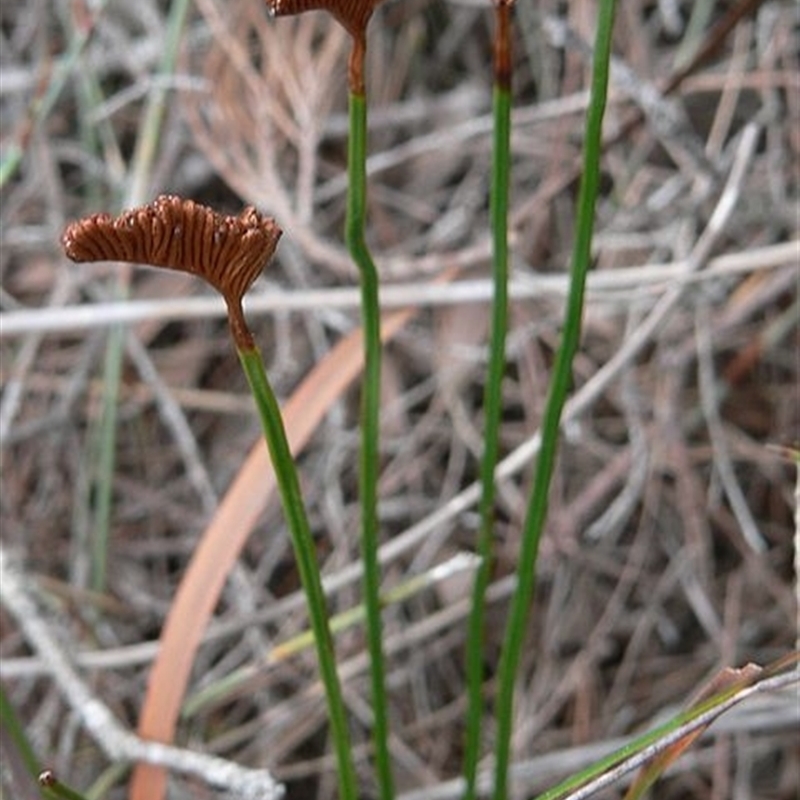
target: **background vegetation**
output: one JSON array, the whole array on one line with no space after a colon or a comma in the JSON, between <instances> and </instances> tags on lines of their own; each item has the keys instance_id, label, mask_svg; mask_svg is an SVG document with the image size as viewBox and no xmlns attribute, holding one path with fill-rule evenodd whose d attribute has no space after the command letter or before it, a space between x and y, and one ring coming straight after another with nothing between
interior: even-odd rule
<instances>
[{"instance_id":1,"label":"background vegetation","mask_svg":"<svg viewBox=\"0 0 800 800\"><path fill-rule=\"evenodd\" d=\"M175 741L247 765L268 767L294 798L331 797L336 790L312 648L288 656L273 649L307 627L279 503L267 501L256 416L227 333L222 306L196 282L160 272L68 264L57 246L63 224L74 217L175 191L234 214L247 202L275 215L286 232L277 258L249 299L248 312L274 384L293 409L295 425L320 418L301 456L301 476L325 573L338 582L332 605L345 611L360 598L350 567L358 555L357 392L340 384L354 357L335 346L358 326L356 277L344 245L347 38L325 15L273 21L257 0L199 0L182 20L180 4L8 2L0 7L0 131L2 138L0 529L4 551L20 559L47 623L67 642L95 692L128 727L136 729L160 633L192 554L222 524L214 513L235 478L247 498L223 522L230 540L250 534L226 584L192 668L188 696L215 687L212 698L186 708ZM534 793L689 699L721 666L774 661L794 646L796 633L792 559L793 469L770 445L790 445L800 438L798 403L798 11L794 3L642 3L619 3L603 183L583 339L539 566L540 576L518 699L514 747L520 791ZM368 239L380 271L384 304L413 307L384 352L380 513L389 587L475 546L475 509L488 312L491 11L482 3L405 1L382 5L370 26L368 85L370 104ZM486 662L495 667L531 472L529 444L539 424L566 289L595 3L573 0L516 7L511 203L512 302L501 453L510 457L498 488L500 547L493 577ZM471 573L463 572L385 610L395 777L403 797L455 797L447 782L461 771L464 712L463 649ZM724 718L653 793L657 798L794 798L799 784L796 695L757 698ZM127 774L113 771L9 616L2 616L0 677L41 758L70 785L127 798ZM366 722L369 692L363 633L355 626L336 638L350 714ZM103 426L105 341L124 307L137 313L125 335L115 443ZM709 224L747 122L761 126L723 229ZM620 358L663 300L681 288L681 273L709 235L713 248L669 314L633 358ZM747 12L673 92L659 92L734 10ZM171 798L223 797L202 782L172 776ZM217 684L238 669L246 680L226 694ZM356 752L365 759L366 732L355 727ZM617 355L617 365L604 385L596 376ZM98 470L103 450L115 452L113 467Z\"/></svg>"}]
</instances>

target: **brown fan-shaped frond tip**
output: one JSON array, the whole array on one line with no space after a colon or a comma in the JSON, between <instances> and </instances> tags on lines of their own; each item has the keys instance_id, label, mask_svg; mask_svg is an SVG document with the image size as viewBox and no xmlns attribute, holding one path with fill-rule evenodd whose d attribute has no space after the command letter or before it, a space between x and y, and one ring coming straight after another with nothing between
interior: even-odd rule
<instances>
[{"instance_id":1,"label":"brown fan-shaped frond tip","mask_svg":"<svg viewBox=\"0 0 800 800\"><path fill-rule=\"evenodd\" d=\"M375 7L381 0L267 0L267 4L272 15L277 16L295 15L310 10L325 10L331 13L348 32L356 39L363 38L367 23Z\"/></svg>"},{"instance_id":2,"label":"brown fan-shaped frond tip","mask_svg":"<svg viewBox=\"0 0 800 800\"><path fill-rule=\"evenodd\" d=\"M282 232L273 219L261 215L250 206L237 216L220 215L207 207L176 196L162 195L150 204L129 210L116 217L105 214L97 214L70 224L62 234L62 243L68 258L78 262L109 260L143 263L184 271L203 277L230 302L238 303L273 254Z\"/></svg>"},{"instance_id":3,"label":"brown fan-shaped frond tip","mask_svg":"<svg viewBox=\"0 0 800 800\"><path fill-rule=\"evenodd\" d=\"M209 208L176 196L162 195L150 204L129 210L116 217L99 213L68 225L62 236L62 243L67 256L77 262L110 260L149 264L187 272L202 277L221 293L226 301L231 332L238 347L249 349L255 346L242 312L242 298L273 254L282 232L273 219L263 216L250 206L237 216L220 215Z\"/></svg>"}]
</instances>

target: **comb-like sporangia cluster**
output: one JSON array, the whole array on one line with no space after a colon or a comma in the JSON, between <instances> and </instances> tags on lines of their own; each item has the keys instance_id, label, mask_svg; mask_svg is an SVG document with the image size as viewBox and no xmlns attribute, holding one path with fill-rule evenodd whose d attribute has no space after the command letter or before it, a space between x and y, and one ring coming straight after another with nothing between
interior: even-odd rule
<instances>
[{"instance_id":1,"label":"comb-like sporangia cluster","mask_svg":"<svg viewBox=\"0 0 800 800\"><path fill-rule=\"evenodd\" d=\"M62 237L62 243L69 258L79 262L110 260L149 264L184 271L203 277L227 298L241 298L260 273L277 246L281 231L273 219L264 216L249 206L237 216L222 215L203 205L173 195L162 195L149 204L126 211L115 217L105 214L96 214L73 223L67 227Z\"/></svg>"},{"instance_id":2,"label":"comb-like sporangia cluster","mask_svg":"<svg viewBox=\"0 0 800 800\"><path fill-rule=\"evenodd\" d=\"M294 15L311 10L325 10L331 13L349 33L357 38L362 36L373 10L380 0L266 0L271 14L275 16L285 16Z\"/></svg>"}]
</instances>

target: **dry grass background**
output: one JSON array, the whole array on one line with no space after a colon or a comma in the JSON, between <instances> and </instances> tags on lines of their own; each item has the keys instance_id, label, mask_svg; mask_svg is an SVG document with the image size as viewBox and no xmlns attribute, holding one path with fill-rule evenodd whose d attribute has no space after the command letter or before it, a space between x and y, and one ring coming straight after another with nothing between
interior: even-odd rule
<instances>
[{"instance_id":1,"label":"dry grass background","mask_svg":"<svg viewBox=\"0 0 800 800\"><path fill-rule=\"evenodd\" d=\"M131 275L130 298L151 301L131 325L121 391L107 592L88 592L93 446L97 420L113 266L75 267L58 250L64 222L100 208L116 211L137 179L148 198L169 190L235 213L247 202L275 215L286 231L277 259L254 290L250 314L278 393L285 398L340 339L358 325L355 295L335 291L355 278L341 243L346 142L346 37L324 16L272 21L258 0L199 0L190 13L175 74L156 78L165 39L167 4L156 0L103 4L4 1L1 9L0 126L4 158L16 144L25 149L21 165L2 190L2 360L0 521L3 547L22 563L45 617L80 662L94 691L132 730L136 727L157 639L189 558L260 431L218 306L197 308L204 286L141 269ZM517 702L516 759L529 767L519 785L522 798L586 762L598 742L612 742L680 707L722 666L770 662L793 648L796 634L792 559L793 469L768 445L798 442L798 194L800 131L797 5L760 2L669 98L654 93L685 56L689 3L619 2L615 51L620 63L606 122L612 136L644 102L648 116L607 150L583 345L575 369L576 392L600 371L669 290L710 220L745 122L762 126L731 216L704 267L654 337L567 423L539 567L539 584ZM370 238L390 301L419 309L386 347L381 512L385 542L442 509L475 479L481 444L481 398L487 323L490 15L484 3L405 1L383 5L370 26ZM557 12L575 36L591 42L593 2L520 2L517 11L512 191L514 299L505 398L504 453L511 453L536 434L558 331L571 237L588 63L575 38L565 52L555 45ZM180 720L176 741L187 747L274 771L294 799L335 796L311 652L261 667L272 647L305 628L303 608L276 604L296 591L297 581L278 503L270 503L230 576L193 666L190 694L245 666L254 670L246 689ZM400 788L422 798L459 773L464 709L462 655L468 581L456 578L386 611L396 772ZM679 764L653 795L658 798L794 798L800 784L797 696L764 698L730 715ZM355 390L330 405L300 459L302 478L325 572L334 576L357 558ZM75 787L89 787L109 767L9 615L2 616L2 679L42 757ZM521 458L500 483L496 580L486 658L492 675L532 467ZM470 506L440 519L419 545L386 565L389 586L472 547L476 514ZM147 95L160 87L168 89L168 112L147 174L132 175L131 163ZM365 720L369 700L361 632L353 629L336 640L347 669L346 697L355 720ZM46 117L39 118L68 50L90 19L91 32ZM198 781L172 777L170 798L223 797ZM447 268L466 284L425 294L429 279ZM359 600L352 583L333 594L333 607L346 610ZM69 318L70 308L97 305L80 328ZM118 775L104 797L127 798L125 777ZM738 4L715 3L712 23ZM364 729L355 736L364 764Z\"/></svg>"}]
</instances>

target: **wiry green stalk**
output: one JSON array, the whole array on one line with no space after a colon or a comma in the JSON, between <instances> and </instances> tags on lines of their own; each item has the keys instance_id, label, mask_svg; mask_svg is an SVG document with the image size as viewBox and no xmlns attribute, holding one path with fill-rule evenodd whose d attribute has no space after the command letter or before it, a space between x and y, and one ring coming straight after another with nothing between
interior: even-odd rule
<instances>
[{"instance_id":1,"label":"wiry green stalk","mask_svg":"<svg viewBox=\"0 0 800 800\"><path fill-rule=\"evenodd\" d=\"M381 359L380 316L377 271L365 242L367 106L366 96L351 90L349 97L350 123L348 150L348 194L346 224L346 242L351 255L360 272L361 306L364 347L364 374L361 397L361 444L359 478L359 491L361 506L361 544L364 567L364 603L366 610L366 628L370 662L373 716L373 736L378 783L381 800L392 800L394 791L388 740L389 728L382 635L380 588L380 568L378 560L379 526L377 507L377 482L379 470L379 424Z\"/></svg>"},{"instance_id":2,"label":"wiry green stalk","mask_svg":"<svg viewBox=\"0 0 800 800\"><path fill-rule=\"evenodd\" d=\"M490 220L493 243L493 298L490 339L490 352L484 394L484 449L481 467L481 495L479 507L480 526L476 550L480 558L473 588L466 647L466 671L468 704L466 722L464 769L466 785L465 800L473 800L477 795L477 771L479 759L483 713L483 671L486 594L491 577L495 492L494 472L498 458L508 311L508 207L510 156L511 65L509 39L510 5L499 1L496 6L495 51L493 105L494 130L490 195Z\"/></svg>"},{"instance_id":3,"label":"wiry green stalk","mask_svg":"<svg viewBox=\"0 0 800 800\"><path fill-rule=\"evenodd\" d=\"M526 632L534 586L538 548L548 509L548 493L557 450L561 415L571 382L571 367L579 343L585 284L591 258L591 245L596 197L598 192L602 126L606 100L615 0L604 0L598 6L598 22L594 53L590 107L588 111L583 157L584 165L578 202L576 232L571 265L571 278L561 342L556 358L542 421L542 439L523 531L516 573L517 585L511 603L502 646L498 676L498 694L496 706L497 736L495 751L495 773L494 800L506 800L513 715L514 683Z\"/></svg>"},{"instance_id":4,"label":"wiry green stalk","mask_svg":"<svg viewBox=\"0 0 800 800\"><path fill-rule=\"evenodd\" d=\"M318 656L321 677L326 694L332 735L338 765L339 795L342 800L358 800L357 781L345 708L337 670L335 652L329 624L329 618L318 566L315 557L315 548L303 501L296 469L286 435L278 403L267 378L260 354L255 348L237 350L257 406L265 438L271 457L303 588L307 599L309 617Z\"/></svg>"}]
</instances>

